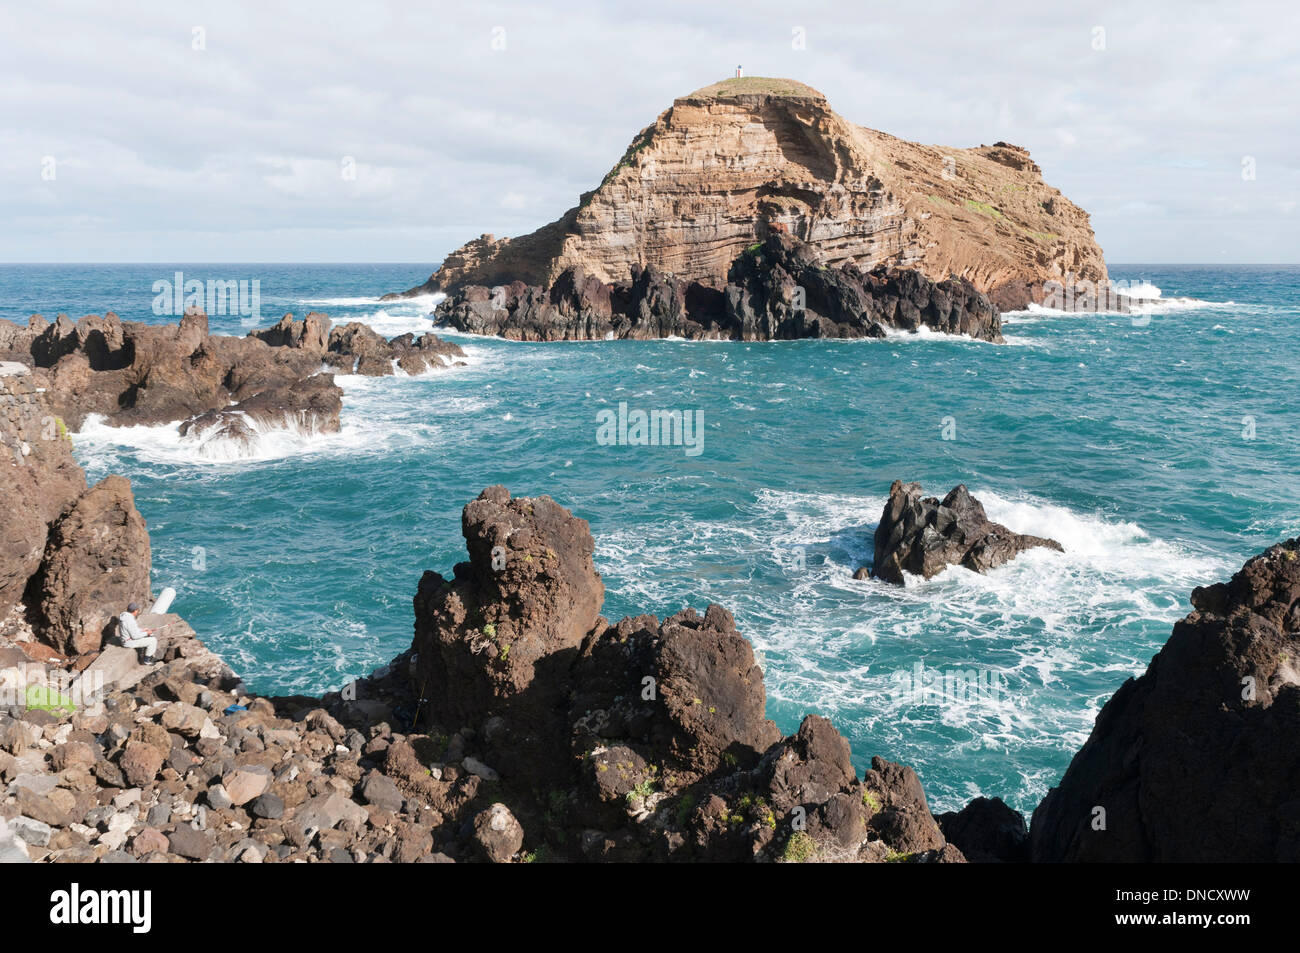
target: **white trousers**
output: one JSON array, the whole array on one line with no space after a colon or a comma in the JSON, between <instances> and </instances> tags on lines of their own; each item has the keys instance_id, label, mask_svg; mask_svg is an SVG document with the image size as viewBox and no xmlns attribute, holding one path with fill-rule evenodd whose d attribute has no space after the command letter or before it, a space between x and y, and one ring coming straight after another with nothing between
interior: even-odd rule
<instances>
[{"instance_id":1,"label":"white trousers","mask_svg":"<svg viewBox=\"0 0 1300 953\"><path fill-rule=\"evenodd\" d=\"M142 638L134 639L122 638L121 643L124 647L133 648L140 648L144 649L147 656L151 657L157 652L158 641L156 637L151 636L147 636Z\"/></svg>"}]
</instances>

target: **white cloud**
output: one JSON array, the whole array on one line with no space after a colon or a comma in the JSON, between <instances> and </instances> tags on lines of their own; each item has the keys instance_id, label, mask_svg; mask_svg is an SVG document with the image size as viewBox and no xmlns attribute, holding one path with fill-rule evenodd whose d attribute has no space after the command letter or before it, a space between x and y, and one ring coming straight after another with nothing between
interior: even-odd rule
<instances>
[{"instance_id":1,"label":"white cloud","mask_svg":"<svg viewBox=\"0 0 1300 953\"><path fill-rule=\"evenodd\" d=\"M193 5L157 0L131 5L55 1L0 9L0 33L10 41L0 64L0 177L4 182L0 259L23 260L337 260L341 240L371 260L430 260L483 231L515 235L556 218L609 169L633 135L682 94L729 74L738 62L752 75L791 75L823 90L845 118L918 141L958 146L1009 138L1031 149L1049 181L1091 212L1110 260L1204 260L1221 233L1240 260L1300 260L1300 237L1291 226L1300 178L1300 132L1292 100L1300 82L1296 13L1290 3L1246 3L1228 10L1206 3L1089 3L1058 11L1036 2L872 6L846 2L799 5L759 0L738 4L345 3L335 0L292 6L253 2ZM1255 156L1259 176L1243 183L1241 156ZM59 160L55 182L41 179L42 156ZM492 50L493 27L505 29L506 50ZM356 178L340 176L344 156L356 159ZM204 50L192 48L194 27L204 29ZM802 27L805 49L792 47L793 28ZM1104 28L1105 49L1094 49L1097 26Z\"/></svg>"}]
</instances>

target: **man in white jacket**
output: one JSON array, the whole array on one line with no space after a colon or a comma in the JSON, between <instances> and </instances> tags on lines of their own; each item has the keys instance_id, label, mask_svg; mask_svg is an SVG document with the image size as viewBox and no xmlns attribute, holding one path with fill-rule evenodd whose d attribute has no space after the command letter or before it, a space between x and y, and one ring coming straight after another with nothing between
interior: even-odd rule
<instances>
[{"instance_id":1,"label":"man in white jacket","mask_svg":"<svg viewBox=\"0 0 1300 953\"><path fill-rule=\"evenodd\" d=\"M129 648L143 649L142 661L147 663L153 661L153 656L157 649L158 642L151 629L143 629L137 621L136 616L140 609L139 603L131 602L126 611L119 616L119 633L122 645Z\"/></svg>"}]
</instances>

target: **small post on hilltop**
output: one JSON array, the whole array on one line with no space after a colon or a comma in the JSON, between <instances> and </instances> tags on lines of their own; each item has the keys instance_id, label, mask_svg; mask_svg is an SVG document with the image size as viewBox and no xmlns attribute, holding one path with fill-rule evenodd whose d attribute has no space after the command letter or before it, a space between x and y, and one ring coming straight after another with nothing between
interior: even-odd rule
<instances>
[{"instance_id":1,"label":"small post on hilltop","mask_svg":"<svg viewBox=\"0 0 1300 953\"><path fill-rule=\"evenodd\" d=\"M741 65L737 65L735 74L736 78L743 78L743 68Z\"/></svg>"}]
</instances>

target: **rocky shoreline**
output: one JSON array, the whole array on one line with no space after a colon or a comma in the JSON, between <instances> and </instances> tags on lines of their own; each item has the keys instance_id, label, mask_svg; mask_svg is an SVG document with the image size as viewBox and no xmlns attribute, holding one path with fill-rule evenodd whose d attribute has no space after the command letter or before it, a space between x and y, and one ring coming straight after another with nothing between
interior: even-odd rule
<instances>
[{"instance_id":1,"label":"rocky shoreline","mask_svg":"<svg viewBox=\"0 0 1300 953\"><path fill-rule=\"evenodd\" d=\"M176 614L142 618L160 637L160 660L148 665L111 641L115 614L130 601L151 602L151 543L126 479L114 475L89 488L55 406L70 393L50 386L46 368L0 364L0 487L9 506L0 551L0 857L54 862L841 861L850 862L1300 860L1296 735L1300 721L1300 540L1286 541L1251 559L1231 581L1193 591L1193 608L1143 675L1119 687L1064 776L1033 813L1032 824L997 799L978 798L961 810L934 817L915 771L876 755L858 777L848 743L828 720L812 713L787 737L767 717L762 671L730 612L720 605L609 621L600 615L605 592L587 523L547 497L512 498L504 487L489 487L462 512L467 558L445 574L426 572L415 593L412 647L375 673L321 697L259 698ZM877 530L877 566L927 574L954 562L984 572L1028 545L1051 545L992 524L962 486L942 500L921 498L920 486L897 482ZM367 358L320 321L286 319L253 344L216 341L196 315L180 327L145 331L82 319L76 347L59 356L53 372L90 363L100 332L133 348L130 368L157 368L134 348L183 339L171 356L235 349L274 354L290 371L337 361L357 373ZM434 339L383 341L353 331L352 339L374 344L370 372L449 351ZM149 375L133 414L186 405L183 392Z\"/></svg>"},{"instance_id":2,"label":"rocky shoreline","mask_svg":"<svg viewBox=\"0 0 1300 953\"><path fill-rule=\"evenodd\" d=\"M634 268L628 280L609 284L575 266L565 270L549 288L515 282L493 288L479 285L462 286L437 305L437 322L458 331L528 341L684 338L691 339L762 341L807 338L884 338L890 330L913 332L923 329L997 342L1002 340L1000 313L968 280L952 276L936 283L915 269L894 270L883 266L864 272L851 263L830 268L816 247L791 236L777 223L765 240L753 244L734 260L721 289L664 273L653 266Z\"/></svg>"},{"instance_id":3,"label":"rocky shoreline","mask_svg":"<svg viewBox=\"0 0 1300 953\"><path fill-rule=\"evenodd\" d=\"M1297 860L1294 733L1300 724L1300 684L1292 662L1300 645L1300 539L1281 544L1248 562L1231 582L1195 591L1193 609L1142 678L1128 681L1102 711L1092 736L1026 828L1024 818L996 799L979 798L960 811L934 817L915 771L877 756L859 778L847 742L827 719L811 713L785 738L765 716L763 677L749 644L723 606L609 622L600 615L604 593L587 524L547 497L517 498L493 486L465 507L461 524L469 557L446 576L427 571L414 597L415 631L411 648L372 675L321 697L258 698L175 616L144 620L163 627L161 661L145 667L125 648L71 644L60 654L11 612L0 636L0 683L9 695L0 718L0 855L50 862L532 862L536 861L999 862L1074 860ZM1202 770L1203 752L1222 759L1227 778ZM68 532L49 548L56 554L80 537ZM65 707L87 685L97 693ZM1225 835L1204 836L1217 823Z\"/></svg>"},{"instance_id":4,"label":"rocky shoreline","mask_svg":"<svg viewBox=\"0 0 1300 953\"><path fill-rule=\"evenodd\" d=\"M333 373L385 376L397 373L420 374L460 363L465 355L459 347L432 334L408 334L388 340L360 321L334 328L328 316L314 311L297 320L289 313L273 326L241 337L210 333L207 314L189 309L175 326L123 321L115 314L88 315L75 322L62 314L52 323L34 314L25 327L0 319L0 360L24 365L34 377L61 429L78 431L92 413L111 426L177 424L182 437L195 440L223 437L249 441L257 430L289 429L307 433L338 432L343 395Z\"/></svg>"}]
</instances>

